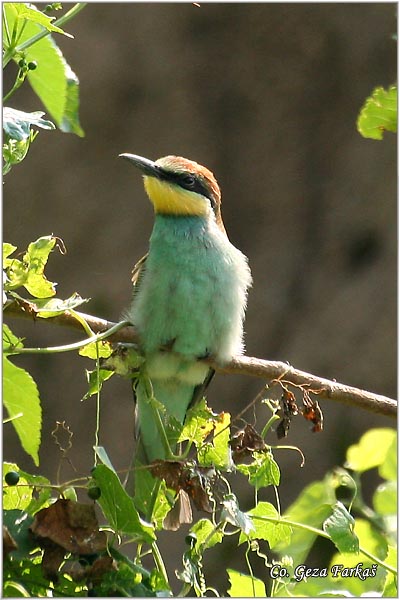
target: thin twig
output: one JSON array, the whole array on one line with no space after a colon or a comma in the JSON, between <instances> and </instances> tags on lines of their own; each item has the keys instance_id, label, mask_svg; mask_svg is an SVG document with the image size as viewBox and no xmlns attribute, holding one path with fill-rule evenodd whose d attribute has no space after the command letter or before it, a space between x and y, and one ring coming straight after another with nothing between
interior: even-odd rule
<instances>
[{"instance_id":1,"label":"thin twig","mask_svg":"<svg viewBox=\"0 0 400 600\"><path fill-rule=\"evenodd\" d=\"M318 389L318 399L335 401L394 418L397 416L397 402L391 398L322 378L297 369L286 363L278 361L270 361L252 357L242 356L233 359L229 364L222 366L217 364L210 359L204 360L219 373L246 375L270 381L283 378L297 385L308 386L312 389ZM110 336L109 341L116 343L139 343L139 338L134 326L126 326ZM117 325L115 323L86 314L78 313L88 324L94 333L101 333ZM81 330L82 326L74 316L67 313L44 320L64 326ZM5 310L5 316L26 317L32 319L32 315L22 310L14 301ZM36 316L36 320L44 321L42 319Z\"/></svg>"}]
</instances>

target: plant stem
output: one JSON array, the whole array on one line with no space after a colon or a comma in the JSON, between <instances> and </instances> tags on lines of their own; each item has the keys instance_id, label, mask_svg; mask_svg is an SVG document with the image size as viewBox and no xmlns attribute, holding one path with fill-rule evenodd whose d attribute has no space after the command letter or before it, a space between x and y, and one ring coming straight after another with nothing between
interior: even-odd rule
<instances>
[{"instance_id":1,"label":"plant stem","mask_svg":"<svg viewBox=\"0 0 400 600\"><path fill-rule=\"evenodd\" d=\"M164 578L166 583L168 584L168 577L164 563L161 554L157 545L154 541L152 544L152 551L155 563L158 569L161 573Z\"/></svg>"},{"instance_id":2,"label":"plant stem","mask_svg":"<svg viewBox=\"0 0 400 600\"><path fill-rule=\"evenodd\" d=\"M156 480L155 484L151 492L151 496L148 510L146 515L146 519L150 524L153 520L153 513L161 485L161 480Z\"/></svg>"},{"instance_id":3,"label":"plant stem","mask_svg":"<svg viewBox=\"0 0 400 600\"><path fill-rule=\"evenodd\" d=\"M302 458L302 463L301 461L300 467L303 467L305 463L305 457L303 453L298 447L290 445L278 445L276 446L271 446L269 447L273 450L280 450L284 449L297 451L299 453Z\"/></svg>"},{"instance_id":4,"label":"plant stem","mask_svg":"<svg viewBox=\"0 0 400 600\"><path fill-rule=\"evenodd\" d=\"M263 439L265 439L265 437L272 425L275 421L280 419L279 415L273 414L268 421L262 430L261 434L260 434Z\"/></svg>"},{"instance_id":5,"label":"plant stem","mask_svg":"<svg viewBox=\"0 0 400 600\"><path fill-rule=\"evenodd\" d=\"M16 414L11 417L4 419L3 420L3 424L5 424L22 417L25 414L22 412Z\"/></svg>"},{"instance_id":6,"label":"plant stem","mask_svg":"<svg viewBox=\"0 0 400 600\"><path fill-rule=\"evenodd\" d=\"M58 19L52 24L55 26L60 27L65 23L72 19L74 17L82 10L83 10L88 3L86 2L82 2L75 4L70 10Z\"/></svg>"},{"instance_id":7,"label":"plant stem","mask_svg":"<svg viewBox=\"0 0 400 600\"><path fill-rule=\"evenodd\" d=\"M256 597L256 592L255 588L254 575L249 558L249 553L251 549L250 542L248 542L248 546L246 551L245 554L245 558L250 575L251 579L252 587L253 597Z\"/></svg>"},{"instance_id":8,"label":"plant stem","mask_svg":"<svg viewBox=\"0 0 400 600\"><path fill-rule=\"evenodd\" d=\"M25 79L26 76L20 76L21 74L21 70L19 70L15 81L13 86L10 90L3 98L3 104L7 101L12 94L24 83Z\"/></svg>"},{"instance_id":9,"label":"plant stem","mask_svg":"<svg viewBox=\"0 0 400 600\"><path fill-rule=\"evenodd\" d=\"M359 552L363 554L373 562L378 564L396 577L397 577L397 570L396 568L389 565L374 555L370 553L366 550L360 546L359 551Z\"/></svg>"},{"instance_id":10,"label":"plant stem","mask_svg":"<svg viewBox=\"0 0 400 600\"><path fill-rule=\"evenodd\" d=\"M100 378L100 368L99 353L99 349L98 342L96 342L96 368L97 384L96 407L96 417L95 440L95 447L99 446L100 417L100 384L99 386ZM97 455L95 450L94 453L94 464L97 465Z\"/></svg>"},{"instance_id":11,"label":"plant stem","mask_svg":"<svg viewBox=\"0 0 400 600\"><path fill-rule=\"evenodd\" d=\"M90 343L102 341L112 335L116 332L130 324L128 321L123 321L118 323L106 331L102 333L94 335L84 340L70 344L59 346L39 348L26 348L4 349L5 354L35 354L58 353L76 350Z\"/></svg>"}]
</instances>

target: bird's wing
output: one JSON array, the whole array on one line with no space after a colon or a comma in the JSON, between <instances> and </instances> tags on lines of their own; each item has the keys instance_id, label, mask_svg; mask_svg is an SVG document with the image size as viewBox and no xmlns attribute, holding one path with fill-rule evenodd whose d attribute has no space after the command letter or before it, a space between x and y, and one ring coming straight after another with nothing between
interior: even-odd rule
<instances>
[{"instance_id":1,"label":"bird's wing","mask_svg":"<svg viewBox=\"0 0 400 600\"><path fill-rule=\"evenodd\" d=\"M134 266L132 272L132 276L131 280L133 285L133 298L137 294L140 287L140 282L142 277L144 273L146 260L148 256L147 252ZM136 401L136 395L135 384L133 384L133 393L135 405L135 438L138 442L140 436L139 427L138 411L138 407Z\"/></svg>"},{"instance_id":2,"label":"bird's wing","mask_svg":"<svg viewBox=\"0 0 400 600\"><path fill-rule=\"evenodd\" d=\"M146 253L135 265L132 271L132 278L131 278L134 288L134 292L135 294L138 290L140 286L140 282L141 278L143 275L146 261L148 257L148 253Z\"/></svg>"},{"instance_id":3,"label":"bird's wing","mask_svg":"<svg viewBox=\"0 0 400 600\"><path fill-rule=\"evenodd\" d=\"M194 389L192 398L188 407L190 408L198 403L201 400L213 378L215 371L213 368L210 368L203 382L197 385Z\"/></svg>"}]
</instances>

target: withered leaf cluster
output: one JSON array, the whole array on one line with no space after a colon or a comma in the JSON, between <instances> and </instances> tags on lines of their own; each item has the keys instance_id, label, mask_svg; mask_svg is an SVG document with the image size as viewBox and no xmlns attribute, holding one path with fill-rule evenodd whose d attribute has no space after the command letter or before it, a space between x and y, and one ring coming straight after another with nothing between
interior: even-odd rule
<instances>
[{"instance_id":1,"label":"withered leaf cluster","mask_svg":"<svg viewBox=\"0 0 400 600\"><path fill-rule=\"evenodd\" d=\"M153 476L164 480L168 488L175 490L177 495L174 505L164 521L164 528L170 530L177 530L182 523L192 523L192 512L190 502L191 498L197 510L201 510L209 513L213 510L210 499L210 484L215 477L215 470L212 468L198 466L194 461L162 460L157 460L150 464L150 471Z\"/></svg>"},{"instance_id":2,"label":"withered leaf cluster","mask_svg":"<svg viewBox=\"0 0 400 600\"><path fill-rule=\"evenodd\" d=\"M277 428L277 433L278 439L288 436L290 425L292 418L298 414L300 414L308 421L312 422L312 432L321 432L323 429L323 414L318 402L310 398L310 393L320 393L321 390L308 390L302 387L302 401L303 405L300 409L297 405L295 394L281 384L283 389L283 392L281 398L281 404L283 413L283 417Z\"/></svg>"},{"instance_id":3,"label":"withered leaf cluster","mask_svg":"<svg viewBox=\"0 0 400 600\"><path fill-rule=\"evenodd\" d=\"M98 554L105 551L107 546L107 540L105 532L99 530L93 504L85 504L66 499L59 499L53 504L37 512L29 529L44 552L42 563L43 576L52 581L57 581L60 567L68 554L76 557L76 561L71 560L64 564L62 572L67 572L75 580L96 576L101 571L112 569L112 559L107 556L99 556L89 568L80 568L79 557Z\"/></svg>"},{"instance_id":4,"label":"withered leaf cluster","mask_svg":"<svg viewBox=\"0 0 400 600\"><path fill-rule=\"evenodd\" d=\"M261 436L250 423L246 423L244 427L235 433L230 440L233 461L236 463L242 462L244 458L251 456L254 451L261 452L267 449L267 446Z\"/></svg>"}]
</instances>

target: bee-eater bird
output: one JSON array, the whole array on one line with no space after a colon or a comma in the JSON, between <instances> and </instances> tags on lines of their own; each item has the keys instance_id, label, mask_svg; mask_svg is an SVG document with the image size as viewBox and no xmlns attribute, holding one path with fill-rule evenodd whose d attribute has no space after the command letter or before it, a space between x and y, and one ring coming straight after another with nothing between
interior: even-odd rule
<instances>
[{"instance_id":1,"label":"bee-eater bird","mask_svg":"<svg viewBox=\"0 0 400 600\"><path fill-rule=\"evenodd\" d=\"M143 368L151 384L153 397L166 408L158 412L165 424L171 415L183 424L185 415L199 388L203 391L210 378L210 368L197 359L209 357L222 365L243 352L243 323L251 275L246 257L229 242L222 220L220 189L211 171L195 162L178 156L167 156L154 161L132 154L120 154L143 173L145 190L154 207L155 220L147 255L137 264L133 272L134 294L128 317L137 330L145 360ZM141 463L168 457L168 449L160 433L160 426L149 402L149 387L140 377L136 388L137 416Z\"/></svg>"}]
</instances>

